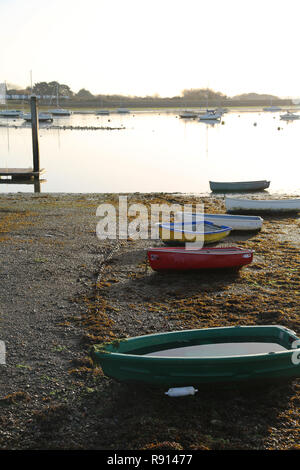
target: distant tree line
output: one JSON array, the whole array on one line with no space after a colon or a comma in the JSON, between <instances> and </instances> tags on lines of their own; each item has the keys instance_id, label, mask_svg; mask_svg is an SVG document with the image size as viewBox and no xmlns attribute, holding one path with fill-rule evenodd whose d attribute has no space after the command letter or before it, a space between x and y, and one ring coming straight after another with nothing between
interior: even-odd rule
<instances>
[{"instance_id":1,"label":"distant tree line","mask_svg":"<svg viewBox=\"0 0 300 470\"><path fill-rule=\"evenodd\" d=\"M182 93L183 99L191 101L201 100L205 100L212 101L218 100L222 101L227 99L226 95L220 92L217 92L208 88L204 89L186 89L182 91Z\"/></svg>"},{"instance_id":2,"label":"distant tree line","mask_svg":"<svg viewBox=\"0 0 300 470\"><path fill-rule=\"evenodd\" d=\"M269 105L270 103L279 105L287 105L291 104L291 100L284 100L272 95L267 94L247 93L229 97L223 93L212 90L208 88L194 89L187 89L183 90L181 96L167 97L160 97L157 95L141 97L137 96L115 95L94 95L89 91L83 88L75 94L68 85L54 81L50 82L41 82L35 83L33 87L28 87L22 90L18 87L7 89L7 94L14 95L27 95L34 94L45 98L40 100L41 104L49 104L49 96L53 99L57 97L60 100L68 99L68 106L81 107L88 106L101 107L180 107L231 106L256 105Z\"/></svg>"}]
</instances>

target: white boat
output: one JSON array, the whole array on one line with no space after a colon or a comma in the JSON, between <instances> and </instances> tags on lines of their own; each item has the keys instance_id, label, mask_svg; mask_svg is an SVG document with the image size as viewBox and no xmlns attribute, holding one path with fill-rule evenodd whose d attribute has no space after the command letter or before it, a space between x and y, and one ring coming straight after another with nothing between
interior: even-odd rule
<instances>
[{"instance_id":1,"label":"white boat","mask_svg":"<svg viewBox=\"0 0 300 470\"><path fill-rule=\"evenodd\" d=\"M201 121L206 121L211 120L218 121L220 120L222 115L221 113L214 110L207 110L206 112L198 114L198 120Z\"/></svg>"},{"instance_id":2,"label":"white boat","mask_svg":"<svg viewBox=\"0 0 300 470\"><path fill-rule=\"evenodd\" d=\"M51 114L49 113L39 113L38 118L39 121L42 122L52 122L53 120L53 118ZM20 116L26 121L31 121L31 113L25 113Z\"/></svg>"},{"instance_id":3,"label":"white boat","mask_svg":"<svg viewBox=\"0 0 300 470\"><path fill-rule=\"evenodd\" d=\"M70 110L60 108L59 103L59 87L57 84L57 91L56 102L57 108L48 110L49 113L55 116L69 116L72 114Z\"/></svg>"},{"instance_id":4,"label":"white boat","mask_svg":"<svg viewBox=\"0 0 300 470\"><path fill-rule=\"evenodd\" d=\"M183 222L184 221L188 222L193 221L207 221L212 222L217 225L221 225L230 226L232 230L241 231L256 231L261 229L263 223L263 219L259 216L232 215L230 214L216 214L202 213L182 212L184 211L175 213L176 220Z\"/></svg>"},{"instance_id":5,"label":"white boat","mask_svg":"<svg viewBox=\"0 0 300 470\"><path fill-rule=\"evenodd\" d=\"M22 112L19 110L4 110L0 111L0 117L19 117Z\"/></svg>"},{"instance_id":6,"label":"white boat","mask_svg":"<svg viewBox=\"0 0 300 470\"><path fill-rule=\"evenodd\" d=\"M56 109L51 109L47 111L54 116L70 116L72 112L66 109L58 108Z\"/></svg>"},{"instance_id":7,"label":"white boat","mask_svg":"<svg viewBox=\"0 0 300 470\"><path fill-rule=\"evenodd\" d=\"M300 119L300 115L298 114L293 113L289 111L286 112L288 113L280 115L280 119L285 120L295 120Z\"/></svg>"},{"instance_id":8,"label":"white boat","mask_svg":"<svg viewBox=\"0 0 300 470\"><path fill-rule=\"evenodd\" d=\"M300 211L300 198L294 199L262 199L264 200L253 199L233 198L225 197L225 204L227 213L228 212L253 211L258 212L262 211L271 212L296 212Z\"/></svg>"}]
</instances>

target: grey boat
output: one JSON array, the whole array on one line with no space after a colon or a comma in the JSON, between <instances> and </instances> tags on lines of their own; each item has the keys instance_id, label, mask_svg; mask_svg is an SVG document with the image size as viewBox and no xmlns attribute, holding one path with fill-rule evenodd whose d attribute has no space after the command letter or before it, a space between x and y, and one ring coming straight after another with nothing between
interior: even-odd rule
<instances>
[{"instance_id":1,"label":"grey boat","mask_svg":"<svg viewBox=\"0 0 300 470\"><path fill-rule=\"evenodd\" d=\"M269 187L271 181L261 180L256 181L251 181L229 182L223 182L209 181L211 191L256 191L263 190Z\"/></svg>"}]
</instances>

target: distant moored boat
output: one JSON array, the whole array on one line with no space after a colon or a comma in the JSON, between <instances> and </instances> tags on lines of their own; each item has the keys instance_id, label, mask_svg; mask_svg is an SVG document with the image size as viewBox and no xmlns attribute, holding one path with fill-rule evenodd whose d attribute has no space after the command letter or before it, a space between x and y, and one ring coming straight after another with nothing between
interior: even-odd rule
<instances>
[{"instance_id":1,"label":"distant moored boat","mask_svg":"<svg viewBox=\"0 0 300 470\"><path fill-rule=\"evenodd\" d=\"M276 112L281 111L282 108L278 106L272 105L271 106L265 107L262 109L265 111L272 112Z\"/></svg>"},{"instance_id":2,"label":"distant moored boat","mask_svg":"<svg viewBox=\"0 0 300 470\"><path fill-rule=\"evenodd\" d=\"M260 180L258 181L250 181L228 182L223 182L209 181L211 191L252 191L263 190L269 187L270 183L270 181L264 180Z\"/></svg>"},{"instance_id":3,"label":"distant moored boat","mask_svg":"<svg viewBox=\"0 0 300 470\"><path fill-rule=\"evenodd\" d=\"M281 115L280 114L280 119L285 120L296 120L300 119L300 115L298 114L293 113L289 111L286 112L288 113Z\"/></svg>"},{"instance_id":4,"label":"distant moored boat","mask_svg":"<svg viewBox=\"0 0 300 470\"><path fill-rule=\"evenodd\" d=\"M111 113L107 110L103 109L96 111L96 115L108 115Z\"/></svg>"},{"instance_id":5,"label":"distant moored boat","mask_svg":"<svg viewBox=\"0 0 300 470\"><path fill-rule=\"evenodd\" d=\"M207 110L207 112L202 113L198 114L198 120L201 121L220 121L222 114L223 113L213 110Z\"/></svg>"},{"instance_id":6,"label":"distant moored boat","mask_svg":"<svg viewBox=\"0 0 300 470\"><path fill-rule=\"evenodd\" d=\"M70 116L72 112L66 109L59 108L57 109L48 110L49 113L55 116Z\"/></svg>"},{"instance_id":7,"label":"distant moored boat","mask_svg":"<svg viewBox=\"0 0 300 470\"><path fill-rule=\"evenodd\" d=\"M21 113L21 111L19 110L3 110L1 111L0 112L0 117L19 117Z\"/></svg>"},{"instance_id":8,"label":"distant moored boat","mask_svg":"<svg viewBox=\"0 0 300 470\"><path fill-rule=\"evenodd\" d=\"M49 113L39 113L38 118L39 121L42 122L52 122L53 120L53 118L51 114ZM25 113L20 116L26 121L31 121L31 113Z\"/></svg>"},{"instance_id":9,"label":"distant moored boat","mask_svg":"<svg viewBox=\"0 0 300 470\"><path fill-rule=\"evenodd\" d=\"M193 111L186 110L184 111L179 114L180 118L196 118L198 115L199 114Z\"/></svg>"}]
</instances>

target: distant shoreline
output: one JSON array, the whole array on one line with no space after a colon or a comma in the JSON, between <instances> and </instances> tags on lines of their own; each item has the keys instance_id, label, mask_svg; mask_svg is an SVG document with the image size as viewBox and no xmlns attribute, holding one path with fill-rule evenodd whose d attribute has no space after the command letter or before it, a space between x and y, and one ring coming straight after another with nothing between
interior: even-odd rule
<instances>
[{"instance_id":1,"label":"distant shoreline","mask_svg":"<svg viewBox=\"0 0 300 470\"><path fill-rule=\"evenodd\" d=\"M132 112L141 112L145 113L149 112L180 112L186 110L197 110L202 111L207 109L207 107L198 105L178 106L145 107L141 106L129 106L125 107ZM101 109L106 110L112 113L118 113L118 107L104 107L92 105L90 106L73 106L70 104L65 106L65 108L70 109L75 114L92 114ZM244 105L240 105L219 107L215 105L209 105L208 108L218 109L219 108L224 108L231 112L268 112L263 109L267 105ZM0 111L3 109L21 109L25 112L30 110L30 105L27 103L21 102L23 103L18 103L2 105ZM292 105L281 105L281 111L290 110L300 110L300 105L290 104ZM42 111L47 111L55 108L54 106L42 104L38 104L38 108ZM104 115L103 118L108 117Z\"/></svg>"},{"instance_id":2,"label":"distant shoreline","mask_svg":"<svg viewBox=\"0 0 300 470\"><path fill-rule=\"evenodd\" d=\"M145 104L127 103L123 106L119 106L114 103L107 105L96 104L96 102L90 103L83 102L82 104L78 102L74 103L66 101L58 107L69 109L73 111L96 111L101 109L113 112L123 107L132 111L165 111L175 110L182 111L188 109L192 110L197 109L205 110L207 109L225 109L229 111L241 111L245 110L254 111L263 111L265 108L270 107L270 103L262 102L237 102L228 104L224 103L218 103L214 102L210 103L181 103L177 102L168 104L157 104L149 105ZM5 104L0 104L0 109L16 109L20 108L29 109L30 106L29 101L21 100L17 101L9 102ZM284 100L275 104L283 110L288 108L291 109L300 109L300 104L296 104L289 102L291 100ZM43 110L56 109L57 105L42 102L38 102L38 107Z\"/></svg>"}]
</instances>

